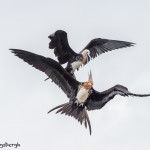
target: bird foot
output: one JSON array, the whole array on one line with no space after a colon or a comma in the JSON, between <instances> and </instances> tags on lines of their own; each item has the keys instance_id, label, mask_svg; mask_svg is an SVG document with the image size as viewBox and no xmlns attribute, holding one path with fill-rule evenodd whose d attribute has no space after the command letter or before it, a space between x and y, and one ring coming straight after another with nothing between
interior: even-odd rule
<instances>
[{"instance_id":1,"label":"bird foot","mask_svg":"<svg viewBox=\"0 0 150 150\"><path fill-rule=\"evenodd\" d=\"M84 103L79 103L78 99L77 101L76 99L75 104L78 106L82 106L83 108Z\"/></svg>"}]
</instances>

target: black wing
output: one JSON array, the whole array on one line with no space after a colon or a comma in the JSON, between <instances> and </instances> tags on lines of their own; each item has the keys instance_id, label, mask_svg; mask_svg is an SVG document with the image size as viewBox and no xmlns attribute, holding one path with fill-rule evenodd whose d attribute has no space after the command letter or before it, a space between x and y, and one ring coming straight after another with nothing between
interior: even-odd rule
<instances>
[{"instance_id":1,"label":"black wing","mask_svg":"<svg viewBox=\"0 0 150 150\"><path fill-rule=\"evenodd\" d=\"M53 59L44 57L27 51L16 49L10 49L15 55L22 59L26 62L34 67L39 70L45 73L46 75L52 79L52 81L60 87L68 97L71 97L73 93L71 92L75 92L78 88L78 86L80 83L76 80L68 73L65 70L59 63L54 60Z\"/></svg>"},{"instance_id":2,"label":"black wing","mask_svg":"<svg viewBox=\"0 0 150 150\"><path fill-rule=\"evenodd\" d=\"M81 53L86 49L88 49L90 52L90 57L88 61L91 59L93 59L99 55L106 52L121 48L129 47L134 45L134 43L124 41L112 40L106 39L96 38L98 39L94 39L89 42L91 43L87 43L89 44L79 53ZM86 61L85 64L87 63Z\"/></svg>"},{"instance_id":3,"label":"black wing","mask_svg":"<svg viewBox=\"0 0 150 150\"><path fill-rule=\"evenodd\" d=\"M105 91L101 92L99 92L93 89L93 91L91 95L89 97L86 105L88 110L91 110L100 109L108 102L112 99L113 99L115 95L127 96L131 96L144 97L150 96L150 94L136 94L129 92L127 88L121 85L117 85Z\"/></svg>"},{"instance_id":4,"label":"black wing","mask_svg":"<svg viewBox=\"0 0 150 150\"><path fill-rule=\"evenodd\" d=\"M67 33L66 32L61 30L57 30L57 31L49 36L48 37L51 41L50 40L49 47L50 49L54 49L54 53L56 57L57 57L60 64L63 64L67 62L71 59L72 59L77 56L77 53L74 52L69 45L67 37Z\"/></svg>"}]
</instances>

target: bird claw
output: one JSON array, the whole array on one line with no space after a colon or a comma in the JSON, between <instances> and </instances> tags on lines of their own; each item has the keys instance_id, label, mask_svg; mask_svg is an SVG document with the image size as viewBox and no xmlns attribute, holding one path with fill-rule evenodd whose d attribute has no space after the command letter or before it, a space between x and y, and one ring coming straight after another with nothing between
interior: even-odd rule
<instances>
[{"instance_id":1,"label":"bird claw","mask_svg":"<svg viewBox=\"0 0 150 150\"><path fill-rule=\"evenodd\" d=\"M81 103L78 105L83 107L84 103Z\"/></svg>"},{"instance_id":2,"label":"bird claw","mask_svg":"<svg viewBox=\"0 0 150 150\"><path fill-rule=\"evenodd\" d=\"M76 99L75 104L78 106L82 106L83 108L84 103L79 103Z\"/></svg>"}]
</instances>

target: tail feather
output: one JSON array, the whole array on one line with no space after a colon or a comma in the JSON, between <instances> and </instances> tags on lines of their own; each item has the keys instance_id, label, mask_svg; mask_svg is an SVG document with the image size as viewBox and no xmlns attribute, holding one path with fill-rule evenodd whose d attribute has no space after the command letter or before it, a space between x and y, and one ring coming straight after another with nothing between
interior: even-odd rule
<instances>
[{"instance_id":1,"label":"tail feather","mask_svg":"<svg viewBox=\"0 0 150 150\"><path fill-rule=\"evenodd\" d=\"M87 123L88 122L84 121L84 124L87 129ZM84 113L83 116L84 114L83 118L87 118L86 117L85 111Z\"/></svg>"},{"instance_id":2,"label":"tail feather","mask_svg":"<svg viewBox=\"0 0 150 150\"><path fill-rule=\"evenodd\" d=\"M72 110L70 109L71 107L70 108L71 104L67 104L69 105L65 105L62 109L61 115L62 114L68 115L67 114L67 112L70 112ZM63 108L64 108L64 109L63 110Z\"/></svg>"},{"instance_id":3,"label":"tail feather","mask_svg":"<svg viewBox=\"0 0 150 150\"><path fill-rule=\"evenodd\" d=\"M57 110L56 113L59 113L67 115L73 117L79 121L77 122L80 122L81 126L83 122L86 128L87 128L88 125L90 133L91 136L91 126L87 111L85 107L78 106L76 105L72 102L69 102L58 106L57 106L49 111L48 113L53 112L51 111Z\"/></svg>"},{"instance_id":4,"label":"tail feather","mask_svg":"<svg viewBox=\"0 0 150 150\"><path fill-rule=\"evenodd\" d=\"M78 117L79 113L79 107L74 108L75 111L72 112L72 116L78 120L79 115Z\"/></svg>"},{"instance_id":5,"label":"tail feather","mask_svg":"<svg viewBox=\"0 0 150 150\"><path fill-rule=\"evenodd\" d=\"M82 126L83 118L83 112L82 114L80 110L78 117L78 120Z\"/></svg>"},{"instance_id":6,"label":"tail feather","mask_svg":"<svg viewBox=\"0 0 150 150\"><path fill-rule=\"evenodd\" d=\"M65 114L66 115L70 114L71 110L71 107L69 105L66 109Z\"/></svg>"},{"instance_id":7,"label":"tail feather","mask_svg":"<svg viewBox=\"0 0 150 150\"><path fill-rule=\"evenodd\" d=\"M66 111L68 111L67 107L68 108L67 104L66 107L64 105L64 111L63 108L61 114L66 114Z\"/></svg>"},{"instance_id":8,"label":"tail feather","mask_svg":"<svg viewBox=\"0 0 150 150\"><path fill-rule=\"evenodd\" d=\"M85 117L86 115L85 119L87 119L87 121L89 128L90 134L91 136L92 129L91 131L91 126L89 118L86 110L85 111ZM85 120L85 122L86 122L86 121Z\"/></svg>"},{"instance_id":9,"label":"tail feather","mask_svg":"<svg viewBox=\"0 0 150 150\"><path fill-rule=\"evenodd\" d=\"M63 112L63 107L59 109L56 113L62 112L61 113L62 115Z\"/></svg>"},{"instance_id":10,"label":"tail feather","mask_svg":"<svg viewBox=\"0 0 150 150\"><path fill-rule=\"evenodd\" d=\"M61 107L62 107L66 104L68 103L66 103L55 107L48 112L49 113Z\"/></svg>"}]
</instances>

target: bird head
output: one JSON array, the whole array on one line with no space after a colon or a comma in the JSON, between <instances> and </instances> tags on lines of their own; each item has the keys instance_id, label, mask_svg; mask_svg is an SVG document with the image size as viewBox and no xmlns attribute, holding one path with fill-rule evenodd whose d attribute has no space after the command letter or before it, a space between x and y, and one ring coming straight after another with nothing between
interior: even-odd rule
<instances>
[{"instance_id":1,"label":"bird head","mask_svg":"<svg viewBox=\"0 0 150 150\"><path fill-rule=\"evenodd\" d=\"M49 44L49 48L52 49L53 49L59 45L57 44L59 44L65 39L67 39L67 33L65 31L61 30L58 30L47 37L51 40Z\"/></svg>"},{"instance_id":2,"label":"bird head","mask_svg":"<svg viewBox=\"0 0 150 150\"><path fill-rule=\"evenodd\" d=\"M84 83L84 88L87 89L91 89L93 85L93 82L91 70L90 71L88 81Z\"/></svg>"},{"instance_id":3,"label":"bird head","mask_svg":"<svg viewBox=\"0 0 150 150\"><path fill-rule=\"evenodd\" d=\"M85 59L85 61L89 62L90 58L91 60L90 51L87 49L85 49L82 53L82 54Z\"/></svg>"}]
</instances>

